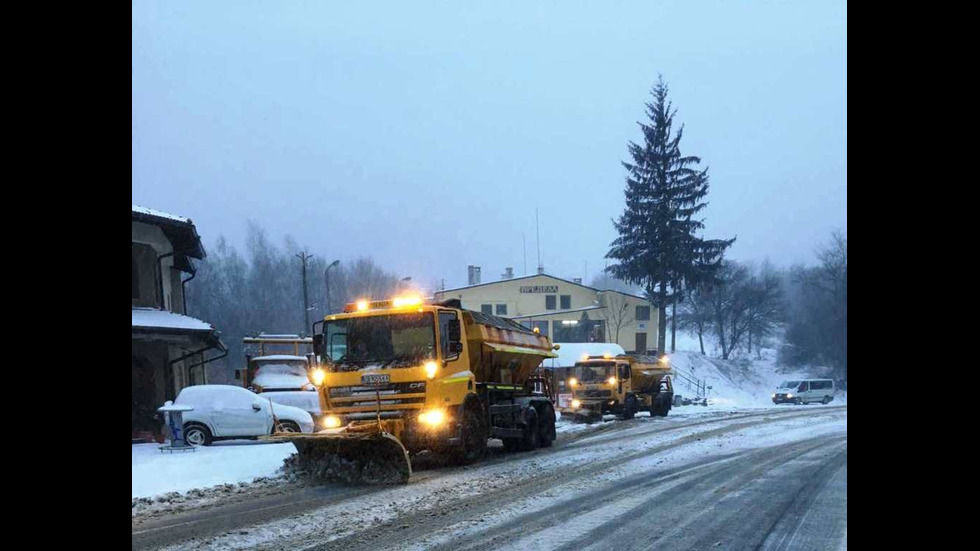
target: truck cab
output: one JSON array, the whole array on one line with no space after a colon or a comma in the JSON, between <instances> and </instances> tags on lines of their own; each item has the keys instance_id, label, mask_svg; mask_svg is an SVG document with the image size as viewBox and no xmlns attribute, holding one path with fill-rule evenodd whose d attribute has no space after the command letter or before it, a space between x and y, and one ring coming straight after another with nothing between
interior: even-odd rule
<instances>
[{"instance_id":1,"label":"truck cab","mask_svg":"<svg viewBox=\"0 0 980 551\"><path fill-rule=\"evenodd\" d=\"M669 411L673 397L673 390L668 356L664 356L660 359L635 355L606 355L600 356L585 356L575 364L572 377L566 383L572 391L572 399L568 407L560 409L564 413L568 413L579 419L592 420L601 419L603 414L616 414L631 420L640 409L649 409L651 416L665 416Z\"/></svg>"},{"instance_id":2,"label":"truck cab","mask_svg":"<svg viewBox=\"0 0 980 551\"><path fill-rule=\"evenodd\" d=\"M329 315L314 328L314 349L320 364L310 377L317 387L324 416L320 428L355 432L379 425L400 440L410 453L427 449L436 453L460 448L466 456L480 456L488 438L502 438L506 446L517 448L526 438L529 424L534 424L534 443L543 435L549 444L554 438L554 411L549 397L538 389L532 374L544 358L554 356L550 340L513 321L463 309L457 300L428 304L419 297L397 297L391 300L359 301L347 305L342 313ZM538 424L538 411L543 419Z\"/></svg>"}]
</instances>

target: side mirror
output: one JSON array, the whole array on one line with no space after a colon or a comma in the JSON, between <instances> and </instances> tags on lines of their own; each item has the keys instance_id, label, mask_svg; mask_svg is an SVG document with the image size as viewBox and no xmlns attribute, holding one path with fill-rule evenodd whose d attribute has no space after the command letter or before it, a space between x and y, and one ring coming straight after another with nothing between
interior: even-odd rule
<instances>
[{"instance_id":1,"label":"side mirror","mask_svg":"<svg viewBox=\"0 0 980 551\"><path fill-rule=\"evenodd\" d=\"M312 337L312 342L314 354L321 357L325 356L325 343L324 336L321 332L320 334L314 334Z\"/></svg>"},{"instance_id":2,"label":"side mirror","mask_svg":"<svg viewBox=\"0 0 980 551\"><path fill-rule=\"evenodd\" d=\"M462 342L453 342L451 343L450 344L450 351L453 353L457 354L461 354L463 350L463 346Z\"/></svg>"},{"instance_id":3,"label":"side mirror","mask_svg":"<svg viewBox=\"0 0 980 551\"><path fill-rule=\"evenodd\" d=\"M461 342L461 327L459 319L452 319L447 322L447 334L449 342Z\"/></svg>"},{"instance_id":4,"label":"side mirror","mask_svg":"<svg viewBox=\"0 0 980 551\"><path fill-rule=\"evenodd\" d=\"M262 407L262 400L263 399L259 398L254 401L252 405L252 409L256 411L261 411Z\"/></svg>"}]
</instances>

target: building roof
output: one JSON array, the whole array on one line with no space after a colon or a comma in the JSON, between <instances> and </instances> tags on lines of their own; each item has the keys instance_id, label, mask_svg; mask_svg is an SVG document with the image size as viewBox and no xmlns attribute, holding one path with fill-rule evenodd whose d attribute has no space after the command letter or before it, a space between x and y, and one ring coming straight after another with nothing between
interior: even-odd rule
<instances>
[{"instance_id":1,"label":"building roof","mask_svg":"<svg viewBox=\"0 0 980 551\"><path fill-rule=\"evenodd\" d=\"M194 225L190 219L176 215L141 206L132 205L132 221L158 226L175 248L174 264L178 269L190 273L194 273L194 268L189 258L204 259L206 255L203 245Z\"/></svg>"},{"instance_id":2,"label":"building roof","mask_svg":"<svg viewBox=\"0 0 980 551\"><path fill-rule=\"evenodd\" d=\"M178 335L187 335L201 338L206 343L223 351L228 350L220 339L220 334L208 323L199 319L165 310L143 307L132 307L132 333L148 333Z\"/></svg>"},{"instance_id":3,"label":"building roof","mask_svg":"<svg viewBox=\"0 0 980 551\"><path fill-rule=\"evenodd\" d=\"M155 329L174 330L194 332L207 332L214 331L213 327L208 323L196 318L160 309L143 307L132 307L132 325L134 329Z\"/></svg>"},{"instance_id":4,"label":"building roof","mask_svg":"<svg viewBox=\"0 0 980 551\"><path fill-rule=\"evenodd\" d=\"M514 281L519 280L528 279L536 277L545 277L557 280L565 283L582 287L598 292L599 290L580 283L579 283L548 274L531 274L529 275L521 276L489 282L465 286L455 288L436 291L436 293L444 293L461 290Z\"/></svg>"},{"instance_id":5,"label":"building roof","mask_svg":"<svg viewBox=\"0 0 980 551\"><path fill-rule=\"evenodd\" d=\"M600 289L572 281L549 274L544 273L542 274L533 274L505 279L489 282L435 291L434 294L439 294L470 289L485 286L537 277L547 277L561 282L591 290L598 293L607 292L612 292L617 293L647 301L647 298L629 293L612 289Z\"/></svg>"}]
</instances>

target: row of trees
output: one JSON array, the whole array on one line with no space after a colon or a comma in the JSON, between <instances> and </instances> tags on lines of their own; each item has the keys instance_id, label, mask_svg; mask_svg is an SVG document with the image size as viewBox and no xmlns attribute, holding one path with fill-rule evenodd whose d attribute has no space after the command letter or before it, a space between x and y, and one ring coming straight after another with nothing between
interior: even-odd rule
<instances>
[{"instance_id":1,"label":"row of trees","mask_svg":"<svg viewBox=\"0 0 980 551\"><path fill-rule=\"evenodd\" d=\"M304 251L293 239L287 237L282 248L274 245L260 226L252 222L248 223L244 254L240 253L222 237L209 249L207 258L199 263L194 281L187 285L187 303L189 314L208 321L221 331L223 341L230 349L225 364L239 367L244 360L241 347L243 337L261 332L305 334L311 330L305 326L304 301L302 282L302 263L298 255ZM315 255L306 262L310 320L321 319L329 311L337 311L346 303L367 296L389 296L406 284L397 276L384 270L367 257L348 262L339 262L327 271L332 259ZM330 305L327 304L327 278L329 282Z\"/></svg>"},{"instance_id":2,"label":"row of trees","mask_svg":"<svg viewBox=\"0 0 980 551\"><path fill-rule=\"evenodd\" d=\"M705 351L705 339L709 338L719 347L722 357L727 359L737 352L758 352L765 341L779 335L783 336L779 351L780 364L793 365L817 364L832 367L836 378L846 381L847 355L847 243L845 234L835 232L817 254L818 264L814 266L795 266L787 270L778 270L766 261L758 268L732 261L724 261L714 281L691 290L685 298L675 319L678 328L698 337L703 355Z\"/></svg>"}]
</instances>

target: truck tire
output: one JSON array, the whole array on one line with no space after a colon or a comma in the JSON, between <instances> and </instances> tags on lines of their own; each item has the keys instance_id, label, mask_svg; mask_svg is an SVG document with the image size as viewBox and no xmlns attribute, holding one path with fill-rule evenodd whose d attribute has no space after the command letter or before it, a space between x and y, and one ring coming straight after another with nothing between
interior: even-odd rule
<instances>
[{"instance_id":1,"label":"truck tire","mask_svg":"<svg viewBox=\"0 0 980 551\"><path fill-rule=\"evenodd\" d=\"M551 447L556 437L555 420L555 414L553 408L547 404L540 410L544 413L539 417L542 421L539 427L540 435L540 447L546 448Z\"/></svg>"},{"instance_id":2,"label":"truck tire","mask_svg":"<svg viewBox=\"0 0 980 551\"><path fill-rule=\"evenodd\" d=\"M526 451L532 451L538 448L540 444L540 433L537 412L533 407L528 407L525 411L525 427L524 436L521 442L522 449Z\"/></svg>"},{"instance_id":3,"label":"truck tire","mask_svg":"<svg viewBox=\"0 0 980 551\"><path fill-rule=\"evenodd\" d=\"M462 445L456 450L455 457L455 462L463 465L472 463L480 459L485 455L487 447L487 435L479 416L473 407L465 407L463 414L461 432Z\"/></svg>"},{"instance_id":4,"label":"truck tire","mask_svg":"<svg viewBox=\"0 0 980 551\"><path fill-rule=\"evenodd\" d=\"M635 395L630 394L625 398L623 406L622 414L623 420L628 420L633 419L638 408L637 400Z\"/></svg>"},{"instance_id":5,"label":"truck tire","mask_svg":"<svg viewBox=\"0 0 980 551\"><path fill-rule=\"evenodd\" d=\"M521 448L521 438L502 438L502 440L505 451L509 453L517 451Z\"/></svg>"}]
</instances>

